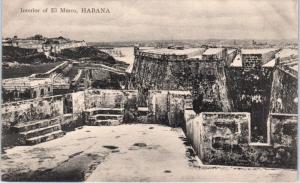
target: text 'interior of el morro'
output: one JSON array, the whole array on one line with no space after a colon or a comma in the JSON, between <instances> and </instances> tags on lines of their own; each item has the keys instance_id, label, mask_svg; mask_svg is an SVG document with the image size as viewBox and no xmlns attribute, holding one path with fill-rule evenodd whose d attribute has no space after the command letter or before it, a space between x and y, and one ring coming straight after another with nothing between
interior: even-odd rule
<instances>
[{"instance_id":1,"label":"text 'interior of el morro'","mask_svg":"<svg viewBox=\"0 0 300 183\"><path fill-rule=\"evenodd\" d=\"M82 126L111 126L123 124L159 124L182 129L200 160L206 165L225 165L291 168L295 169L297 164L297 112L298 98L297 94L298 50L288 46L275 46L259 45L254 41L245 47L236 43L229 45L216 45L184 46L156 44L156 47L145 45L131 47L129 55L116 48L88 44L84 41L75 41L62 37L50 38L38 35L28 38L7 38L3 40L2 121L2 150L16 146L37 144L64 137L69 131ZM123 57L129 57L133 60L131 64L121 61ZM6 180L15 180L7 175Z\"/></svg>"}]
</instances>

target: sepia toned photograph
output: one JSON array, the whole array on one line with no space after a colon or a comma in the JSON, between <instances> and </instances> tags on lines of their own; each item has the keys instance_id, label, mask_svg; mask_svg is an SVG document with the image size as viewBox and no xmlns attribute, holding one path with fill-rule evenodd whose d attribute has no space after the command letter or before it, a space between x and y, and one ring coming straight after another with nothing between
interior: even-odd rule
<instances>
[{"instance_id":1,"label":"sepia toned photograph","mask_svg":"<svg viewBox=\"0 0 300 183\"><path fill-rule=\"evenodd\" d=\"M297 182L298 70L298 0L63 0L2 0L1 125L1 181L8 182Z\"/></svg>"}]
</instances>

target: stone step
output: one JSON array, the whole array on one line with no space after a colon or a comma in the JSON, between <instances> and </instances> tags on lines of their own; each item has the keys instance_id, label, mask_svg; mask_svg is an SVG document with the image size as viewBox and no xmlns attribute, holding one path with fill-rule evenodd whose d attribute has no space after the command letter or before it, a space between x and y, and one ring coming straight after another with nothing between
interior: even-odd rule
<instances>
[{"instance_id":1,"label":"stone step","mask_svg":"<svg viewBox=\"0 0 300 183\"><path fill-rule=\"evenodd\" d=\"M120 114L120 115L124 113L124 108L93 108L85 110L85 113L88 113L88 115L93 116L93 115L102 114Z\"/></svg>"},{"instance_id":2,"label":"stone step","mask_svg":"<svg viewBox=\"0 0 300 183\"><path fill-rule=\"evenodd\" d=\"M98 120L122 120L124 115L112 114L96 114L98 115L94 115L90 117L90 120L95 120L93 121Z\"/></svg>"},{"instance_id":3,"label":"stone step","mask_svg":"<svg viewBox=\"0 0 300 183\"><path fill-rule=\"evenodd\" d=\"M47 134L31 138L27 139L26 142L27 145L32 145L48 141L61 137L66 133L60 130L57 131L55 131L51 133L47 133Z\"/></svg>"},{"instance_id":4,"label":"stone step","mask_svg":"<svg viewBox=\"0 0 300 183\"><path fill-rule=\"evenodd\" d=\"M147 115L149 111L148 107L138 107L138 115L141 116L147 116Z\"/></svg>"},{"instance_id":5,"label":"stone step","mask_svg":"<svg viewBox=\"0 0 300 183\"><path fill-rule=\"evenodd\" d=\"M90 126L114 126L119 125L122 123L118 120L97 120L92 122L91 121Z\"/></svg>"},{"instance_id":6,"label":"stone step","mask_svg":"<svg viewBox=\"0 0 300 183\"><path fill-rule=\"evenodd\" d=\"M24 132L32 130L49 126L60 123L60 118L51 118L53 119L49 119L33 121L25 123L21 123L12 127L12 130L16 132Z\"/></svg>"},{"instance_id":7,"label":"stone step","mask_svg":"<svg viewBox=\"0 0 300 183\"><path fill-rule=\"evenodd\" d=\"M31 138L44 135L49 133L53 133L52 132L61 130L61 125L59 124L55 124L50 126L45 127L32 130L24 132L22 132L20 133L20 137L26 139L24 140Z\"/></svg>"}]
</instances>

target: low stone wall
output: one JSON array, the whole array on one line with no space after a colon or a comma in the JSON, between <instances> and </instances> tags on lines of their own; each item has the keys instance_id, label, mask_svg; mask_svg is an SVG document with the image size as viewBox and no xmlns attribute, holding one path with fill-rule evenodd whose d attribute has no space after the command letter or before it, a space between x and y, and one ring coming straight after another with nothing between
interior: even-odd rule
<instances>
[{"instance_id":1,"label":"low stone wall","mask_svg":"<svg viewBox=\"0 0 300 183\"><path fill-rule=\"evenodd\" d=\"M148 116L148 120L154 123L156 123L165 124L173 127L177 127L179 126L184 127L185 123L184 122L184 113L186 100L187 100L191 97L191 93L188 91L178 91L158 90L149 90L148 103L149 112Z\"/></svg>"},{"instance_id":2,"label":"low stone wall","mask_svg":"<svg viewBox=\"0 0 300 183\"><path fill-rule=\"evenodd\" d=\"M292 150L293 147L296 152L297 142L297 121L298 116L295 114L285 114L271 113L270 116L269 120L270 126L270 143L276 148L278 147L291 148L292 151L293 149Z\"/></svg>"},{"instance_id":3,"label":"low stone wall","mask_svg":"<svg viewBox=\"0 0 300 183\"><path fill-rule=\"evenodd\" d=\"M125 123L136 122L137 116L137 109L138 91L136 90L117 90L95 89L93 90L88 90L84 91L84 101L85 109L94 108L124 108L124 121Z\"/></svg>"},{"instance_id":4,"label":"low stone wall","mask_svg":"<svg viewBox=\"0 0 300 183\"><path fill-rule=\"evenodd\" d=\"M66 114L61 117L61 126L63 131L71 131L78 127L85 125L85 123L82 113L73 113L69 114Z\"/></svg>"},{"instance_id":5,"label":"low stone wall","mask_svg":"<svg viewBox=\"0 0 300 183\"><path fill-rule=\"evenodd\" d=\"M202 113L195 118L187 122L186 126L188 139L190 139L201 160L205 163L212 164L221 164L234 163L231 158L234 158L233 154L239 154L239 152L235 152L240 148L239 144L249 144L249 137L250 113L215 113Z\"/></svg>"},{"instance_id":6,"label":"low stone wall","mask_svg":"<svg viewBox=\"0 0 300 183\"><path fill-rule=\"evenodd\" d=\"M72 93L72 101L73 109L73 113L82 113L85 109L86 108L85 101L85 95L84 91L80 91L78 92Z\"/></svg>"},{"instance_id":7,"label":"low stone wall","mask_svg":"<svg viewBox=\"0 0 300 183\"><path fill-rule=\"evenodd\" d=\"M7 103L3 104L1 109L2 119L2 126L9 129L11 125L12 126L22 122L23 123L37 120L48 119L60 116L62 117L65 114L72 114L74 117L74 119L79 119L85 109L96 107L126 108L127 119L132 122L135 118L135 114L137 109L136 103L137 97L137 91L133 90L87 90L68 94L49 97L40 98L29 100L25 100L17 102Z\"/></svg>"},{"instance_id":8,"label":"low stone wall","mask_svg":"<svg viewBox=\"0 0 300 183\"><path fill-rule=\"evenodd\" d=\"M64 95L63 94L64 99L63 101L64 109L64 113L65 114L61 115L61 126L63 131L68 131L73 130L77 127L84 125L83 111L85 110L85 98L84 91L81 91L77 92L71 93Z\"/></svg>"},{"instance_id":9,"label":"low stone wall","mask_svg":"<svg viewBox=\"0 0 300 183\"><path fill-rule=\"evenodd\" d=\"M63 115L64 111L64 97L60 95L58 96L48 97L44 98L40 98L15 102L2 104L1 111L1 121L2 125L1 132L2 141L1 139L2 148L10 146L14 146L17 142L19 137L17 133L11 130L11 127L19 123L24 123L37 120L48 119L57 117Z\"/></svg>"},{"instance_id":10,"label":"low stone wall","mask_svg":"<svg viewBox=\"0 0 300 183\"><path fill-rule=\"evenodd\" d=\"M138 110L138 106L139 94L137 90L117 90L95 89L84 91L84 109L97 108L124 108L124 123L133 123L137 122L144 123L157 123L164 124L172 126L181 126L184 122L184 118L185 100L191 97L191 93L187 91L176 91L160 90L158 91L154 90L150 90L147 99L147 104L148 110L141 112L146 114L141 118ZM79 102L82 104L83 102Z\"/></svg>"},{"instance_id":11,"label":"low stone wall","mask_svg":"<svg viewBox=\"0 0 300 183\"><path fill-rule=\"evenodd\" d=\"M102 108L124 108L124 122L128 123L137 122L137 98L138 92L135 90L88 90L86 91L81 91L64 95L35 99L3 104L1 109L2 117L2 143L5 147L12 146L16 144L18 134L11 130L11 127L19 123L24 123L38 120L49 119L59 117L61 126L63 131L68 131L73 130L77 127L85 125L85 122L83 112L87 109L95 107Z\"/></svg>"},{"instance_id":12,"label":"low stone wall","mask_svg":"<svg viewBox=\"0 0 300 183\"><path fill-rule=\"evenodd\" d=\"M85 93L85 108L87 109L96 107L111 108L122 108L124 105L124 93L120 90L106 90L97 89L93 90L86 90Z\"/></svg>"},{"instance_id":13,"label":"low stone wall","mask_svg":"<svg viewBox=\"0 0 300 183\"><path fill-rule=\"evenodd\" d=\"M169 125L173 127L177 127L179 126L183 128L185 130L184 116L185 104L186 99L191 97L191 93L187 91L169 91L168 96L169 107L168 115Z\"/></svg>"},{"instance_id":14,"label":"low stone wall","mask_svg":"<svg viewBox=\"0 0 300 183\"><path fill-rule=\"evenodd\" d=\"M138 91L136 90L125 90L124 93L124 117L123 122L126 123L134 123L138 122L138 111L137 113L138 108L137 103L138 105L137 99L138 101Z\"/></svg>"},{"instance_id":15,"label":"low stone wall","mask_svg":"<svg viewBox=\"0 0 300 183\"><path fill-rule=\"evenodd\" d=\"M148 120L149 120L154 123L166 124L166 126L169 122L168 121L168 92L167 90L163 90L157 91L151 90L153 91L149 91L148 100L148 107L149 111L148 116Z\"/></svg>"},{"instance_id":16,"label":"low stone wall","mask_svg":"<svg viewBox=\"0 0 300 183\"><path fill-rule=\"evenodd\" d=\"M186 122L187 136L191 142L200 159L206 164L230 165L247 166L282 167L280 168L296 168L297 160L296 137L297 139L297 124L295 115L277 114L269 116L268 143L251 143L250 135L251 135L250 113L224 113L204 112L191 119ZM187 117L192 116L187 114Z\"/></svg>"},{"instance_id":17,"label":"low stone wall","mask_svg":"<svg viewBox=\"0 0 300 183\"><path fill-rule=\"evenodd\" d=\"M3 104L1 109L2 121L2 125L7 125L9 126L14 125L21 122L26 122L30 121L43 119L47 119L59 116L63 114L63 103L64 97L60 95L58 96L57 96L27 100L17 102L7 103Z\"/></svg>"}]
</instances>

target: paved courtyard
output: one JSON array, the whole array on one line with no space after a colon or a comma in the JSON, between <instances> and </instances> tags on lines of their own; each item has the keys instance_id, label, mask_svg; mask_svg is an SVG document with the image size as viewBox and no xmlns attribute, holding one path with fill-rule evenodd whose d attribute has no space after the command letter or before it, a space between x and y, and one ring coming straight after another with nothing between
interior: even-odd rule
<instances>
[{"instance_id":1,"label":"paved courtyard","mask_svg":"<svg viewBox=\"0 0 300 183\"><path fill-rule=\"evenodd\" d=\"M295 170L277 169L237 167L211 166L204 166L194 157L189 145L186 142L181 129L174 129L166 126L150 124L134 124L127 125L99 127L85 126L72 132L68 132L64 137L44 143L32 146L20 146L5 150L2 154L2 180L15 181L21 180L26 181L223 181L231 181L264 182L268 181L272 182L276 181L281 182L296 181L297 172Z\"/></svg>"}]
</instances>

